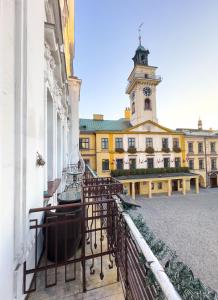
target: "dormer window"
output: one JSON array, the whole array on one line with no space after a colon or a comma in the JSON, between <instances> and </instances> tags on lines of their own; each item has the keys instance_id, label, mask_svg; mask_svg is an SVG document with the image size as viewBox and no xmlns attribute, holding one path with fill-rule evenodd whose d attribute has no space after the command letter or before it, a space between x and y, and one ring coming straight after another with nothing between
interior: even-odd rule
<instances>
[{"instance_id":1,"label":"dormer window","mask_svg":"<svg viewBox=\"0 0 218 300\"><path fill-rule=\"evenodd\" d=\"M148 97L146 100L145 98L144 106L144 110L151 110L152 109L151 105L151 101Z\"/></svg>"}]
</instances>

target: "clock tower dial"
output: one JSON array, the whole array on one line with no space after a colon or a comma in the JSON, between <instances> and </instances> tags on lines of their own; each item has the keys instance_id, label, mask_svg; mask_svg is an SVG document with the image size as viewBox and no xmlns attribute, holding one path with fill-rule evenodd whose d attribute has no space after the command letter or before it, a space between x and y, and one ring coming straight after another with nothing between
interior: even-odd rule
<instances>
[{"instance_id":1,"label":"clock tower dial","mask_svg":"<svg viewBox=\"0 0 218 300\"><path fill-rule=\"evenodd\" d=\"M146 96L151 96L152 92L151 88L149 87L144 87L143 90L143 94Z\"/></svg>"}]
</instances>

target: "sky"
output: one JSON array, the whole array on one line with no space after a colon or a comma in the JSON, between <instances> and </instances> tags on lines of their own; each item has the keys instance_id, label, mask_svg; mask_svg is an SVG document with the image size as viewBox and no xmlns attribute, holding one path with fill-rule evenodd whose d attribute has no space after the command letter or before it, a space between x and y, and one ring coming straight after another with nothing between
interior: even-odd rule
<instances>
[{"instance_id":1,"label":"sky","mask_svg":"<svg viewBox=\"0 0 218 300\"><path fill-rule=\"evenodd\" d=\"M75 15L75 50L74 69L75 75L82 79L82 83L80 99L80 118L92 118L93 113L103 114L105 119L116 119L124 117L124 108L129 106L129 96L125 94L127 79L133 67L132 58L138 45L138 26L143 23L142 32L142 44L150 50L149 64L158 67L157 72L163 79L157 88L157 116L160 124L173 129L180 127L196 128L199 117L203 120L203 129L213 128L218 130L218 0L88 0L76 0Z\"/></svg>"}]
</instances>

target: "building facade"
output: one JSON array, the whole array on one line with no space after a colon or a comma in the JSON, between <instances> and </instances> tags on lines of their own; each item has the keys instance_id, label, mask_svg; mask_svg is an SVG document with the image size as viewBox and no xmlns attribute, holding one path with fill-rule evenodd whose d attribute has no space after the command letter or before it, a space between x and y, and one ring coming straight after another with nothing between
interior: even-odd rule
<instances>
[{"instance_id":1,"label":"building facade","mask_svg":"<svg viewBox=\"0 0 218 300\"><path fill-rule=\"evenodd\" d=\"M189 169L195 173L199 174L200 185L203 187L217 187L218 185L218 131L212 130L213 129L207 130L202 129L202 122L203 121L199 120L198 125L198 129L177 129L178 132L182 132L185 136L185 148L186 158L188 165Z\"/></svg>"},{"instance_id":2,"label":"building facade","mask_svg":"<svg viewBox=\"0 0 218 300\"><path fill-rule=\"evenodd\" d=\"M30 268L35 262L33 261L35 248L34 239L29 230L29 208L43 206L49 203L55 204L57 192L61 192L64 188L65 183L62 179L62 173L71 158L73 163L79 163L79 134L78 111L79 93L81 81L73 75L74 41L74 0L39 0L35 1L21 0L19 1L1 1L0 17L1 27L1 41L0 62L1 66L0 83L1 103L0 116L1 124L0 143L1 179L0 184L2 217L0 223L0 273L2 274L0 282L0 294L2 299L24 299L23 288L23 265L25 260ZM42 245L42 238L39 234L38 255L40 256ZM30 283L32 278L28 277L27 287Z\"/></svg>"},{"instance_id":3,"label":"building facade","mask_svg":"<svg viewBox=\"0 0 218 300\"><path fill-rule=\"evenodd\" d=\"M150 197L155 193L166 193L171 196L172 191L180 191L184 194L190 190L191 183L194 181L196 190L198 193L199 175L184 172L188 166L186 151L186 147L185 134L181 131L171 130L163 126L158 123L156 107L156 89L162 78L155 73L157 68L148 64L148 59L149 51L144 48L140 43L133 58L134 64L133 69L128 79L128 85L126 91L130 98L130 108L126 108L124 114L124 118L117 120L104 120L103 115L93 115L93 119L80 119L80 149L84 159L100 176L117 176L124 184L128 193L135 197L135 194L144 194ZM145 174L147 170L154 175ZM163 176L162 172L168 173Z\"/></svg>"}]
</instances>

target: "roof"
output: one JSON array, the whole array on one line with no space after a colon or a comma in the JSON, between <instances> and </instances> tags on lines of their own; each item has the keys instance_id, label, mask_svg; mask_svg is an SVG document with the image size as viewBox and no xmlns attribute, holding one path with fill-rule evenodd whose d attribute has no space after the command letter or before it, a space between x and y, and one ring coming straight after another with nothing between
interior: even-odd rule
<instances>
[{"instance_id":1,"label":"roof","mask_svg":"<svg viewBox=\"0 0 218 300\"><path fill-rule=\"evenodd\" d=\"M143 51L148 51L141 45L139 45L136 51L140 50Z\"/></svg>"},{"instance_id":2,"label":"roof","mask_svg":"<svg viewBox=\"0 0 218 300\"><path fill-rule=\"evenodd\" d=\"M134 175L123 176L119 176L115 177L117 180L121 180L138 179L142 179L159 178L169 178L174 177L172 178L183 177L188 177L199 176L199 174L192 173L188 173L182 172L180 173L168 173L152 174Z\"/></svg>"},{"instance_id":3,"label":"roof","mask_svg":"<svg viewBox=\"0 0 218 300\"><path fill-rule=\"evenodd\" d=\"M122 119L114 120L102 120L84 119L80 119L80 130L83 131L92 131L90 132L97 131L121 131L126 129L132 127L129 120L128 119L120 118Z\"/></svg>"},{"instance_id":4,"label":"roof","mask_svg":"<svg viewBox=\"0 0 218 300\"><path fill-rule=\"evenodd\" d=\"M186 135L191 136L199 136L214 137L218 137L218 131L214 130L202 130L186 128L177 128L179 129L175 129L177 130L175 131L182 132Z\"/></svg>"}]
</instances>

